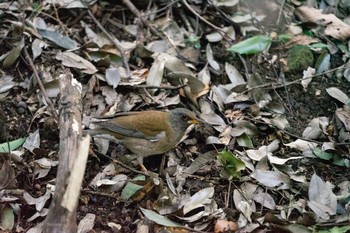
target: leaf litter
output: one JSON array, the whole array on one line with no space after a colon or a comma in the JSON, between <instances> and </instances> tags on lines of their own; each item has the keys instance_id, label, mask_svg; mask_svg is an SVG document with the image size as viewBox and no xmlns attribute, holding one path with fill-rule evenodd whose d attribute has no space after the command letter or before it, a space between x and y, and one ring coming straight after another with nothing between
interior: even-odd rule
<instances>
[{"instance_id":1,"label":"leaf litter","mask_svg":"<svg viewBox=\"0 0 350 233\"><path fill-rule=\"evenodd\" d=\"M84 114L86 118L110 115L123 111L151 109L171 109L182 105L196 112L205 123L189 131L181 143L167 157L156 156L146 162L151 169L149 177L141 177L119 163L134 167L132 157L120 146L112 143L95 141L85 172L78 211L79 231L133 232L147 226L150 232L168 228L186 231L221 232L227 230L242 232L278 231L287 232L327 232L348 230L349 180L349 160L350 126L348 66L348 44L341 42L349 37L349 27L343 20L342 3L327 6L335 9L334 14L326 14L318 9L291 3L278 7L281 14L271 14L274 4L268 1L264 7L253 1L215 1L207 3L207 12L201 10L197 1L182 0L175 5L154 1L148 7L136 2L136 9L148 11L148 15L134 16L126 5L107 2L94 2L84 6L79 1L34 3L25 10L36 14L31 16L20 13L23 6L18 2L0 4L4 20L0 28L5 43L1 50L0 107L1 147L0 194L1 212L0 229L7 231L33 231L39 230L47 213L54 188L59 144L58 127L27 62L23 50L30 47L36 70L40 71L44 88L58 110L59 95L59 74L69 67L83 87ZM287 49L298 44L309 46L317 61L308 69L289 72L286 68ZM298 20L289 14L296 9L302 23L317 24L314 28L287 23L294 33L284 37L287 27L279 31L271 26ZM88 6L109 36L102 32L86 13ZM271 24L267 20L274 15L283 16ZM178 14L182 20L172 21ZM35 228L27 222L35 222ZM109 17L102 17L108 11ZM117 39L111 41L109 35Z\"/></svg>"}]
</instances>

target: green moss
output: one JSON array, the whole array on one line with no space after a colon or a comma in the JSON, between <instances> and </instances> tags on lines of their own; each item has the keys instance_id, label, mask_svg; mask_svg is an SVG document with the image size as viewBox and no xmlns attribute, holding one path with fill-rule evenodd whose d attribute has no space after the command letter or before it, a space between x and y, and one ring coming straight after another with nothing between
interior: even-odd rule
<instances>
[{"instance_id":1,"label":"green moss","mask_svg":"<svg viewBox=\"0 0 350 233\"><path fill-rule=\"evenodd\" d=\"M314 58L313 55L312 51L306 46L302 45L298 45L293 47L288 51L288 65L287 70L292 72L295 71L299 71L307 69L308 67L313 65Z\"/></svg>"}]
</instances>

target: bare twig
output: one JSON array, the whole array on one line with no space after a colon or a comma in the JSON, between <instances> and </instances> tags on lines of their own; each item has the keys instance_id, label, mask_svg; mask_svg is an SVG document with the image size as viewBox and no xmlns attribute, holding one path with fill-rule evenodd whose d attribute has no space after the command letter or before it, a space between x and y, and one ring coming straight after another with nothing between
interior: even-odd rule
<instances>
[{"instance_id":1,"label":"bare twig","mask_svg":"<svg viewBox=\"0 0 350 233\"><path fill-rule=\"evenodd\" d=\"M117 198L118 196L117 194L113 194L101 192L89 190L82 190L81 193L87 194L91 194L95 196L100 196L110 198Z\"/></svg>"},{"instance_id":2,"label":"bare twig","mask_svg":"<svg viewBox=\"0 0 350 233\"><path fill-rule=\"evenodd\" d=\"M211 23L201 16L193 9L192 8L187 2L186 0L182 0L182 2L186 7L189 10L197 17L202 21L211 27L216 30L224 36L226 35L226 32L225 32L219 27Z\"/></svg>"},{"instance_id":3,"label":"bare twig","mask_svg":"<svg viewBox=\"0 0 350 233\"><path fill-rule=\"evenodd\" d=\"M89 15L102 32L107 36L116 47L120 53L122 57L124 67L126 68L128 78L130 75L130 68L127 61L124 50L120 45L120 43L118 39L110 35L97 19L95 17L91 11L89 9L88 12Z\"/></svg>"},{"instance_id":4,"label":"bare twig","mask_svg":"<svg viewBox=\"0 0 350 233\"><path fill-rule=\"evenodd\" d=\"M301 137L286 130L282 129L278 129L290 136L294 138L300 139L306 141L312 142L318 144L318 145L322 145L324 142L319 141L302 137ZM274 125L263 121L252 119L251 120L257 123L259 123L267 125L274 127L277 127ZM331 142L336 146L341 146L346 145L344 146L350 145L350 143L343 143Z\"/></svg>"},{"instance_id":5,"label":"bare twig","mask_svg":"<svg viewBox=\"0 0 350 233\"><path fill-rule=\"evenodd\" d=\"M270 87L273 88L279 88L291 85L297 83L302 82L300 81L305 80L311 78L317 77L333 72L337 70L350 67L350 65L346 64L343 65L333 69L331 69L322 73L309 76L298 79L295 80L284 84L280 84L268 83L261 85L256 86L249 88L246 90L240 93L240 95L242 95L248 92L258 88Z\"/></svg>"},{"instance_id":6,"label":"bare twig","mask_svg":"<svg viewBox=\"0 0 350 233\"><path fill-rule=\"evenodd\" d=\"M40 89L43 95L45 100L49 107L53 115L56 120L58 119L58 116L53 104L51 100L48 96L44 86L40 78L37 70L28 52L26 47L25 46L24 51L26 59L28 62L33 71L35 77L38 83Z\"/></svg>"},{"instance_id":7,"label":"bare twig","mask_svg":"<svg viewBox=\"0 0 350 233\"><path fill-rule=\"evenodd\" d=\"M283 0L281 4L280 11L278 17L276 26L277 25L279 25L280 24L281 16L283 12L283 8L285 3L285 0Z\"/></svg>"},{"instance_id":8,"label":"bare twig","mask_svg":"<svg viewBox=\"0 0 350 233\"><path fill-rule=\"evenodd\" d=\"M140 19L143 24L149 28L152 32L153 33L158 36L162 38L164 38L162 34L161 34L149 24L147 20L146 20L140 12L131 1L127 0L123 0L123 2L134 15Z\"/></svg>"},{"instance_id":9,"label":"bare twig","mask_svg":"<svg viewBox=\"0 0 350 233\"><path fill-rule=\"evenodd\" d=\"M244 67L245 73L247 80L249 77L249 72L248 67L246 63L244 58L243 58L241 54L238 54L238 56L240 59Z\"/></svg>"},{"instance_id":10,"label":"bare twig","mask_svg":"<svg viewBox=\"0 0 350 233\"><path fill-rule=\"evenodd\" d=\"M99 152L97 153L109 159L115 163L135 173L147 176L149 175L147 174L146 173L135 169L129 166L105 154Z\"/></svg>"},{"instance_id":11,"label":"bare twig","mask_svg":"<svg viewBox=\"0 0 350 233\"><path fill-rule=\"evenodd\" d=\"M186 85L170 86L157 86L141 85L127 86L125 87L129 87L135 89L158 89L171 90L175 90L180 89L188 85L186 83Z\"/></svg>"},{"instance_id":12,"label":"bare twig","mask_svg":"<svg viewBox=\"0 0 350 233\"><path fill-rule=\"evenodd\" d=\"M169 36L164 33L162 34L156 30L153 26L152 27L140 12L134 5L130 0L123 0L123 2L134 15L139 18L142 23L143 24L148 28L152 31L151 32L163 39L166 40L170 41L169 42L173 47L176 50L177 54L181 54L177 47L176 47L172 41L169 37Z\"/></svg>"}]
</instances>

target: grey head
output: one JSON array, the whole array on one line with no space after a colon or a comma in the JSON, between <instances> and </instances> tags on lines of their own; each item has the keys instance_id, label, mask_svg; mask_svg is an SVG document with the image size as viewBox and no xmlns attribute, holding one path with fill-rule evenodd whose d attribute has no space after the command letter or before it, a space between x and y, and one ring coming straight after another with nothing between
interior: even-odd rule
<instances>
[{"instance_id":1,"label":"grey head","mask_svg":"<svg viewBox=\"0 0 350 233\"><path fill-rule=\"evenodd\" d=\"M170 121L173 128L180 133L184 133L188 127L192 124L197 124L200 122L199 121L195 114L189 110L184 108L176 108L178 109L171 110L170 113Z\"/></svg>"}]
</instances>

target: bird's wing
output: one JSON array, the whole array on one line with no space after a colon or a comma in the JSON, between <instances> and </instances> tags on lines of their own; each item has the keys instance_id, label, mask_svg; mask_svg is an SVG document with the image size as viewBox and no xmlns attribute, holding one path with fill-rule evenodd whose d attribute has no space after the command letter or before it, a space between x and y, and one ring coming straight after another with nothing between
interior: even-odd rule
<instances>
[{"instance_id":1,"label":"bird's wing","mask_svg":"<svg viewBox=\"0 0 350 233\"><path fill-rule=\"evenodd\" d=\"M131 137L144 139L151 140L156 140L158 139L155 134L155 136L148 136L136 129L125 128L123 127L108 121L104 121L106 122L100 122L96 124L100 126L103 128L126 137Z\"/></svg>"},{"instance_id":2,"label":"bird's wing","mask_svg":"<svg viewBox=\"0 0 350 233\"><path fill-rule=\"evenodd\" d=\"M106 121L98 123L101 127L126 137L132 137L145 139L155 141L164 136L169 130L171 128L167 122L168 120L168 113L164 112L154 111L146 111L141 113L135 112L132 114L126 116L122 116Z\"/></svg>"},{"instance_id":3,"label":"bird's wing","mask_svg":"<svg viewBox=\"0 0 350 233\"><path fill-rule=\"evenodd\" d=\"M148 114L145 114L134 116L131 122L132 122L132 126L139 131L148 136L156 136L162 133L166 133L167 135L171 129L169 119L169 114L165 112L156 112L156 114L155 115L153 111L148 111Z\"/></svg>"}]
</instances>

